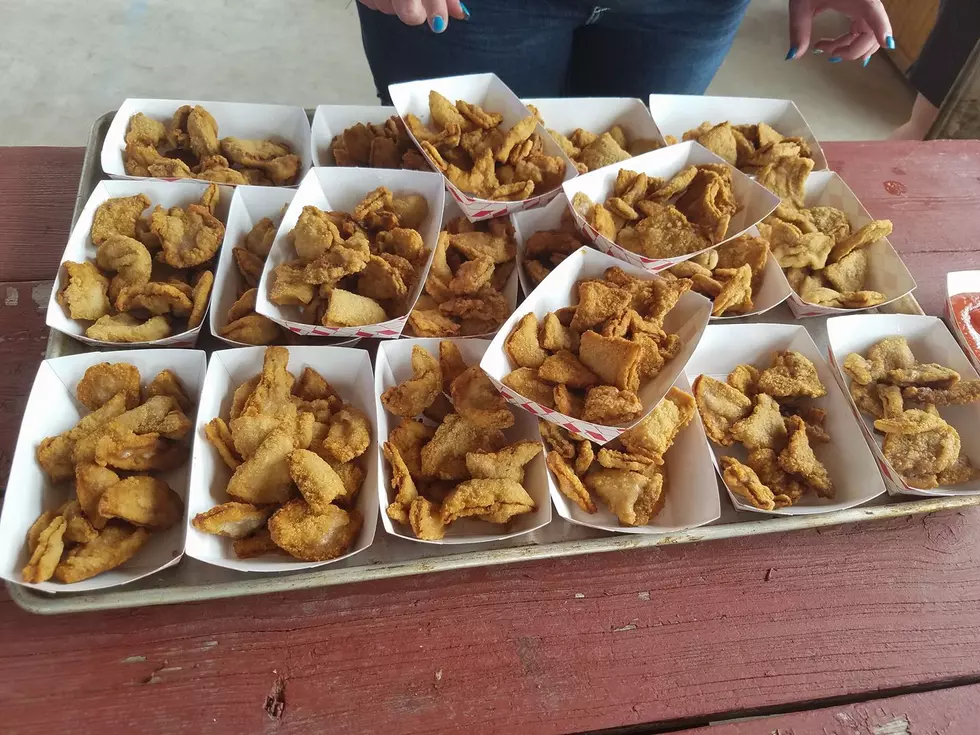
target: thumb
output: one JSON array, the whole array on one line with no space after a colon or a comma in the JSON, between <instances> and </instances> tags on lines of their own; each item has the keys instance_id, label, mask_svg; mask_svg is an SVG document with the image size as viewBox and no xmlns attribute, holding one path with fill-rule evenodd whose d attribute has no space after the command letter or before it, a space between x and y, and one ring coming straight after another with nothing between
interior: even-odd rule
<instances>
[{"instance_id":1,"label":"thumb","mask_svg":"<svg viewBox=\"0 0 980 735\"><path fill-rule=\"evenodd\" d=\"M789 0L789 27L790 47L787 60L798 58L805 54L810 44L812 27L813 5L811 0Z\"/></svg>"}]
</instances>

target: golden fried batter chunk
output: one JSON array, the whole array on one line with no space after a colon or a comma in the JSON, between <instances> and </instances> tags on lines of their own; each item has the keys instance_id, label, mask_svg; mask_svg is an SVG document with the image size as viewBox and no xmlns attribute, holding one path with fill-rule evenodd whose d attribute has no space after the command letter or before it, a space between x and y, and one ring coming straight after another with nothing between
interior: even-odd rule
<instances>
[{"instance_id":1,"label":"golden fried batter chunk","mask_svg":"<svg viewBox=\"0 0 980 735\"><path fill-rule=\"evenodd\" d=\"M760 391L776 398L801 397L820 397L826 395L827 390L820 380L815 365L803 355L797 352L789 350L776 353L772 366L759 375L758 386Z\"/></svg>"},{"instance_id":2,"label":"golden fried batter chunk","mask_svg":"<svg viewBox=\"0 0 980 735\"><path fill-rule=\"evenodd\" d=\"M752 400L731 386L707 376L702 375L696 378L693 387L696 402L706 433L711 440L724 446L730 446L734 441L730 431L733 424L747 417L752 411Z\"/></svg>"},{"instance_id":3,"label":"golden fried batter chunk","mask_svg":"<svg viewBox=\"0 0 980 735\"><path fill-rule=\"evenodd\" d=\"M125 479L109 487L102 493L98 506L98 514L106 518L118 518L138 526L164 531L182 519L184 504L179 495L171 489L167 483L160 479L146 476L133 476Z\"/></svg>"},{"instance_id":4,"label":"golden fried batter chunk","mask_svg":"<svg viewBox=\"0 0 980 735\"><path fill-rule=\"evenodd\" d=\"M135 555L149 539L149 532L144 528L137 528L124 524L110 523L99 534L97 538L88 543L71 548L54 571L55 578L64 583L79 582L115 568L123 564Z\"/></svg>"},{"instance_id":5,"label":"golden fried batter chunk","mask_svg":"<svg viewBox=\"0 0 980 735\"><path fill-rule=\"evenodd\" d=\"M664 503L665 477L661 472L655 471L645 474L625 469L592 469L585 477L586 486L598 495L609 507L624 526L639 526L648 524L662 508Z\"/></svg>"},{"instance_id":6,"label":"golden fried batter chunk","mask_svg":"<svg viewBox=\"0 0 980 735\"><path fill-rule=\"evenodd\" d=\"M387 389L381 396L382 403L388 411L397 416L412 418L419 415L432 404L438 394L442 391L443 379L439 362L425 348L415 345L412 350L412 361L413 377Z\"/></svg>"},{"instance_id":7,"label":"golden fried batter chunk","mask_svg":"<svg viewBox=\"0 0 980 735\"><path fill-rule=\"evenodd\" d=\"M779 454L778 461L781 468L789 473L801 476L809 486L815 490L820 497L829 498L834 497L835 491L833 483L826 468L814 454L808 439L805 422L798 417L790 417L790 431L788 445Z\"/></svg>"},{"instance_id":8,"label":"golden fried batter chunk","mask_svg":"<svg viewBox=\"0 0 980 735\"><path fill-rule=\"evenodd\" d=\"M108 199L98 206L94 215L90 236L93 243L98 246L114 235L120 235L132 238L136 237L136 223L144 210L150 206L150 199L144 194L138 194L133 196L112 198Z\"/></svg>"},{"instance_id":9,"label":"golden fried batter chunk","mask_svg":"<svg viewBox=\"0 0 980 735\"><path fill-rule=\"evenodd\" d=\"M323 442L323 449L337 461L343 463L350 462L365 453L370 445L372 429L369 419L358 409L348 404L330 418L330 424L327 436Z\"/></svg>"},{"instance_id":10,"label":"golden fried batter chunk","mask_svg":"<svg viewBox=\"0 0 980 735\"><path fill-rule=\"evenodd\" d=\"M206 207L196 204L191 204L185 209L176 206L165 212L159 207L154 210L150 219L150 231L159 237L162 245L162 258L168 264L176 268L196 267L205 263L215 256L224 236L224 225L208 211Z\"/></svg>"},{"instance_id":11,"label":"golden fried batter chunk","mask_svg":"<svg viewBox=\"0 0 980 735\"><path fill-rule=\"evenodd\" d=\"M66 260L63 264L68 275L64 287L58 292L56 299L72 319L96 320L109 313L110 303L107 295L109 280L89 261L77 263Z\"/></svg>"},{"instance_id":12,"label":"golden fried batter chunk","mask_svg":"<svg viewBox=\"0 0 980 735\"><path fill-rule=\"evenodd\" d=\"M496 451L506 444L503 435L498 429L486 429L475 426L457 414L448 414L431 439L421 450L421 469L424 476L448 480L466 479L469 475L465 459L467 453L479 451L489 452Z\"/></svg>"},{"instance_id":13,"label":"golden fried batter chunk","mask_svg":"<svg viewBox=\"0 0 980 735\"><path fill-rule=\"evenodd\" d=\"M346 511L334 505L328 505L324 513L315 513L304 499L295 499L285 504L270 517L268 526L273 542L295 558L306 561L325 561L339 557L347 552L356 539L362 524L362 518L357 510Z\"/></svg>"},{"instance_id":14,"label":"golden fried batter chunk","mask_svg":"<svg viewBox=\"0 0 980 735\"><path fill-rule=\"evenodd\" d=\"M117 394L123 394L127 410L134 408L140 403L140 373L136 367L127 363L112 363L105 362L90 366L76 386L76 396L80 402L90 410L95 411L104 405Z\"/></svg>"},{"instance_id":15,"label":"golden fried batter chunk","mask_svg":"<svg viewBox=\"0 0 980 735\"><path fill-rule=\"evenodd\" d=\"M773 493L770 488L763 484L754 470L730 456L723 456L718 459L723 469L723 478L730 490L753 506L762 510L773 510L776 506Z\"/></svg>"},{"instance_id":16,"label":"golden fried batter chunk","mask_svg":"<svg viewBox=\"0 0 980 735\"><path fill-rule=\"evenodd\" d=\"M553 451L548 453L546 460L547 466L553 473L558 484L559 491L586 513L592 514L596 513L597 509L586 487L561 455Z\"/></svg>"},{"instance_id":17,"label":"golden fried batter chunk","mask_svg":"<svg viewBox=\"0 0 980 735\"><path fill-rule=\"evenodd\" d=\"M467 452L465 459L467 469L473 479L509 479L523 484L524 479L524 468L541 450L541 443L537 441L520 441L508 445L495 452Z\"/></svg>"},{"instance_id":18,"label":"golden fried batter chunk","mask_svg":"<svg viewBox=\"0 0 980 735\"><path fill-rule=\"evenodd\" d=\"M463 517L476 516L493 523L505 523L515 516L533 511L536 506L533 500L521 484L513 480L499 479L474 479L460 483L444 500L441 509L442 521L447 524Z\"/></svg>"},{"instance_id":19,"label":"golden fried batter chunk","mask_svg":"<svg viewBox=\"0 0 980 735\"><path fill-rule=\"evenodd\" d=\"M22 571L22 577L25 583L36 584L49 580L54 574L59 564L64 548L64 537L67 527L67 521L62 516L58 515L39 533L28 563Z\"/></svg>"},{"instance_id":20,"label":"golden fried batter chunk","mask_svg":"<svg viewBox=\"0 0 980 735\"><path fill-rule=\"evenodd\" d=\"M603 425L611 425L625 423L636 419L643 411L642 403L636 393L630 390L621 390L609 385L598 385L589 389L586 395L582 413L582 420Z\"/></svg>"},{"instance_id":21,"label":"golden fried batter chunk","mask_svg":"<svg viewBox=\"0 0 980 735\"><path fill-rule=\"evenodd\" d=\"M273 511L273 506L258 506L248 503L229 501L196 515L191 522L194 527L202 532L234 539L242 539L262 528Z\"/></svg>"},{"instance_id":22,"label":"golden fried batter chunk","mask_svg":"<svg viewBox=\"0 0 980 735\"><path fill-rule=\"evenodd\" d=\"M663 464L663 457L682 429L690 423L696 410L695 399L690 395L673 386L664 399L643 420L620 436L620 441L629 452L649 457L658 464Z\"/></svg>"}]
</instances>

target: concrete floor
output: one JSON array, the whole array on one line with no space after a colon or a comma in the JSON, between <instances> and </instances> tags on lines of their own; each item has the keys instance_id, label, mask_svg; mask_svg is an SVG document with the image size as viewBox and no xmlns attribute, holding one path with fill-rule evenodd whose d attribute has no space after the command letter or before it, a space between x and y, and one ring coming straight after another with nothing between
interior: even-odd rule
<instances>
[{"instance_id":1,"label":"concrete floor","mask_svg":"<svg viewBox=\"0 0 980 735\"><path fill-rule=\"evenodd\" d=\"M92 121L127 97L168 97L286 103L313 106L320 103L372 104L376 100L368 68L362 53L353 0L58 0L0 0L0 145L83 145ZM866 69L857 64L829 64L822 56L810 56L792 63L783 62L786 51L786 0L754 0L733 48L708 92L719 95L793 97L820 139L841 140L881 139L907 119L914 96L902 77L885 59L874 58ZM818 18L819 35L837 35L840 18ZM479 1L473 0L474 21L478 22Z\"/></svg>"}]
</instances>

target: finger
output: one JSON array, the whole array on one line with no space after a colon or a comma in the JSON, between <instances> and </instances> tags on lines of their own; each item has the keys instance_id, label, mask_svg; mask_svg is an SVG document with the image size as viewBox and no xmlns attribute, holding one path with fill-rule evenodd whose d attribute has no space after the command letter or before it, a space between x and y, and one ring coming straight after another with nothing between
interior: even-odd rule
<instances>
[{"instance_id":1,"label":"finger","mask_svg":"<svg viewBox=\"0 0 980 735\"><path fill-rule=\"evenodd\" d=\"M415 26L423 24L427 19L426 11L422 4L421 0L391 0L391 4L394 11L401 21L407 25Z\"/></svg>"},{"instance_id":2,"label":"finger","mask_svg":"<svg viewBox=\"0 0 980 735\"><path fill-rule=\"evenodd\" d=\"M789 26L790 48L785 60L795 59L806 53L810 43L812 28L813 7L811 0L791 0L789 7Z\"/></svg>"},{"instance_id":3,"label":"finger","mask_svg":"<svg viewBox=\"0 0 980 735\"><path fill-rule=\"evenodd\" d=\"M879 47L877 40L873 34L869 32L861 34L850 43L843 46L839 46L829 60L832 61L837 57L842 61L850 61L870 57Z\"/></svg>"},{"instance_id":4,"label":"finger","mask_svg":"<svg viewBox=\"0 0 980 735\"><path fill-rule=\"evenodd\" d=\"M464 3L459 0L447 0L446 3L449 15L453 18L460 20L468 20L470 16L469 10Z\"/></svg>"},{"instance_id":5,"label":"finger","mask_svg":"<svg viewBox=\"0 0 980 735\"><path fill-rule=\"evenodd\" d=\"M839 48L846 46L861 34L852 32L830 39L822 39L814 44L814 53L823 53L832 56L836 55Z\"/></svg>"},{"instance_id":6,"label":"finger","mask_svg":"<svg viewBox=\"0 0 980 735\"><path fill-rule=\"evenodd\" d=\"M441 33L445 31L448 25L449 18L446 0L422 0L423 5L429 25L433 32L437 33Z\"/></svg>"},{"instance_id":7,"label":"finger","mask_svg":"<svg viewBox=\"0 0 980 735\"><path fill-rule=\"evenodd\" d=\"M882 47L890 49L895 49L895 44L892 35L892 30L889 18L885 9L879 0L872 0L874 1L867 5L863 14L863 18L873 32L878 43Z\"/></svg>"}]
</instances>

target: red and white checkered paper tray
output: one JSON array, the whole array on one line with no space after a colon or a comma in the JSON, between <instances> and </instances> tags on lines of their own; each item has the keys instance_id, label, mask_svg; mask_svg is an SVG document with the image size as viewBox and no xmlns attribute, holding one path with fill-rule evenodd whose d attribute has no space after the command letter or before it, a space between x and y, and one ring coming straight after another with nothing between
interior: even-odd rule
<instances>
[{"instance_id":1,"label":"red and white checkered paper tray","mask_svg":"<svg viewBox=\"0 0 980 735\"><path fill-rule=\"evenodd\" d=\"M503 344L517 323L525 314L533 312L540 320L549 312L576 304L578 300L575 284L581 279L600 278L609 267L618 267L635 277L650 279L656 276L587 247L582 247L563 261L519 306L493 339L480 364L504 397L510 402L537 416L603 445L615 439L646 416L664 397L697 345L707 323L712 302L693 292L686 292L665 318L664 331L679 335L682 345L679 354L667 363L659 374L642 386L638 392L643 408L642 414L633 421L611 426L596 424L562 414L557 411L527 399L504 385L502 381L514 368Z\"/></svg>"},{"instance_id":2,"label":"red and white checkered paper tray","mask_svg":"<svg viewBox=\"0 0 980 735\"><path fill-rule=\"evenodd\" d=\"M802 138L810 147L816 170L828 169L828 164L819 142L794 102L790 100L743 97L721 97L694 95L662 95L652 94L649 98L649 106L651 115L662 135L671 135L681 142L686 131L698 128L703 122L718 124L727 121L734 125L766 123L785 136Z\"/></svg>"},{"instance_id":3,"label":"red and white checkered paper tray","mask_svg":"<svg viewBox=\"0 0 980 735\"><path fill-rule=\"evenodd\" d=\"M131 559L116 568L80 582L65 584L52 579L38 584L24 584L22 570L28 561L27 531L43 511L56 509L76 495L72 483L53 483L35 459L36 449L42 440L73 428L82 417L90 412L75 399L76 386L88 368L103 362L132 364L139 370L144 388L161 370L170 369L175 373L196 409L200 397L206 369L206 354L200 350L149 349L107 352L93 351L43 361L40 365L29 396L14 454L0 521L0 578L47 593L86 592L128 584L179 563L185 549L185 525L182 519L167 530L151 533L148 541ZM155 474L179 494L186 507L193 460L190 456L182 466L167 472ZM187 417L194 420L193 409Z\"/></svg>"},{"instance_id":4,"label":"red and white checkered paper tray","mask_svg":"<svg viewBox=\"0 0 980 735\"><path fill-rule=\"evenodd\" d=\"M739 364L751 364L761 370L769 367L776 352L786 350L798 351L814 363L821 381L827 390L827 395L811 400L812 405L825 410L827 414L825 427L831 438L830 444L813 444L814 453L826 466L836 490L835 498L823 499L809 492L795 505L766 511L754 507L729 490L730 499L737 510L773 515L792 516L831 512L861 505L884 493L885 487L874 458L864 441L861 428L851 412L848 400L835 379L833 371L803 326L783 324L727 324L708 326L697 349L685 367L685 374L692 384L698 376L703 374L724 382L731 371ZM710 442L716 469L719 456L732 456L745 463L748 452L738 442L730 447L722 447Z\"/></svg>"},{"instance_id":5,"label":"red and white checkered paper tray","mask_svg":"<svg viewBox=\"0 0 980 735\"><path fill-rule=\"evenodd\" d=\"M375 366L375 395L378 420L377 481L377 496L384 528L390 534L410 541L440 545L452 545L482 543L507 539L528 533L542 527L551 521L552 513L547 475L543 453L535 457L525 468L524 487L534 500L536 507L534 511L517 516L507 525L501 526L464 518L454 522L447 528L445 538L437 540L417 539L411 529L390 519L385 511L394 495L388 491L391 485L391 468L380 449L390 432L401 422L400 418L388 413L381 401L382 392L413 376L411 361L413 346L418 345L438 359L440 339L436 338L406 339L379 343ZM523 411L514 411L515 424L503 432L508 443L525 440L541 441L535 417ZM491 341L484 339L458 338L445 340L456 343L465 362L469 365L478 365ZM424 423L433 424L427 418Z\"/></svg>"},{"instance_id":6,"label":"red and white checkered paper tray","mask_svg":"<svg viewBox=\"0 0 980 735\"><path fill-rule=\"evenodd\" d=\"M61 259L55 283L50 295L46 315L46 325L89 345L112 348L129 347L192 347L196 342L204 321L196 327L158 340L125 343L109 342L91 339L84 332L93 322L71 319L56 298L59 291L67 285L68 277L63 262L95 262L97 247L92 243L90 232L96 210L107 199L144 194L150 199L150 206L142 213L147 217L157 204L166 209L176 206L185 207L198 202L210 184L192 181L168 182L150 179L128 181L101 181L95 187L73 228ZM233 188L221 185L215 216L223 222L227 220ZM214 259L208 267L214 269Z\"/></svg>"},{"instance_id":7,"label":"red and white checkered paper tray","mask_svg":"<svg viewBox=\"0 0 980 735\"><path fill-rule=\"evenodd\" d=\"M658 272L707 251L744 233L771 213L780 199L749 177L734 168L696 142L687 142L660 149L588 173L566 182L562 187L570 203L579 192L589 197L595 203L602 204L611 196L618 173L624 169L659 177L669 179L688 166L703 164L720 164L728 167L732 174L734 195L739 209L731 219L725 238L710 247L675 258L652 259L630 251L601 235L573 207L573 214L582 233L602 251L651 272Z\"/></svg>"},{"instance_id":8,"label":"red and white checkered paper tray","mask_svg":"<svg viewBox=\"0 0 980 735\"><path fill-rule=\"evenodd\" d=\"M699 415L695 413L694 418L679 434L665 456L666 480L665 484L666 500L663 508L647 525L631 527L621 525L616 516L601 499L593 497L598 512L589 515L561 493L550 469L547 473L550 494L559 515L566 520L574 524L616 533L643 534L659 534L672 533L705 525L719 519L721 512L719 489L712 463L711 454ZM691 388L687 378L681 373L672 385L690 394Z\"/></svg>"},{"instance_id":9,"label":"red and white checkered paper tray","mask_svg":"<svg viewBox=\"0 0 980 735\"><path fill-rule=\"evenodd\" d=\"M978 379L978 374L941 319L929 316L911 315L860 314L851 316L833 318L826 321L830 356L843 392L848 396L851 409L874 453L890 493L935 497L980 494L980 478L955 486L926 489L915 488L906 483L885 457L882 448L884 436L873 429L874 418L861 412L850 397L849 387L851 378L843 370L843 362L851 352L866 355L869 348L886 337L901 336L906 338L913 353L919 362L940 364L956 370L963 380ZM944 420L956 429L960 436L963 452L975 467L980 467L980 404L975 403L959 406L939 406L938 410Z\"/></svg>"},{"instance_id":10,"label":"red and white checkered paper tray","mask_svg":"<svg viewBox=\"0 0 980 735\"><path fill-rule=\"evenodd\" d=\"M331 143L335 136L342 134L344 130L360 123L382 125L390 118L399 116L394 107L371 105L338 105L324 104L316 107L311 127L311 150L314 167L327 166L337 166L332 154Z\"/></svg>"},{"instance_id":11,"label":"red and white checkered paper tray","mask_svg":"<svg viewBox=\"0 0 980 735\"><path fill-rule=\"evenodd\" d=\"M205 435L205 426L216 416L228 417L234 391L241 384L261 373L266 348L258 346L214 351L209 363L195 426L193 464L187 501L186 552L188 556L214 566L246 572L288 572L336 563L362 552L373 543L377 524L376 466L373 455L377 448L377 427L370 356L365 350L340 347L318 346L289 346L288 370L297 377L307 365L321 373L345 401L364 413L372 423L372 440L365 454L358 461L366 474L355 503L362 516L362 526L355 541L344 555L328 561L310 562L296 559L283 553L271 553L243 560L235 554L231 539L199 531L191 523L195 515L234 499L225 492L232 473Z\"/></svg>"},{"instance_id":12,"label":"red and white checkered paper tray","mask_svg":"<svg viewBox=\"0 0 980 735\"><path fill-rule=\"evenodd\" d=\"M107 132L101 153L101 166L112 179L145 179L128 175L125 170L123 155L126 147L125 136L131 117L138 112L163 123L169 123L177 109L183 105L202 106L213 116L218 126L218 137L235 137L249 139L268 139L289 144L291 151L301 159L300 180L311 167L311 140L309 119L303 107L279 105L209 101L127 98L117 111Z\"/></svg>"},{"instance_id":13,"label":"red and white checkered paper tray","mask_svg":"<svg viewBox=\"0 0 980 735\"><path fill-rule=\"evenodd\" d=\"M865 248L869 256L868 273L865 289L879 292L887 296L886 305L908 294L916 288L916 284L903 261L887 238L883 239ZM817 171L810 174L805 183L805 207L830 206L842 210L848 217L853 232L874 219L839 175L831 171ZM820 316L837 316L856 313L865 309L850 309L821 306L803 301L792 289L787 303L796 318Z\"/></svg>"},{"instance_id":14,"label":"red and white checkered paper tray","mask_svg":"<svg viewBox=\"0 0 980 735\"><path fill-rule=\"evenodd\" d=\"M545 127L568 137L578 128L600 135L616 125L620 126L626 135L628 145L640 139L645 139L663 142L663 137L646 106L640 99L623 97L601 97L597 98L546 98L524 99L523 103L537 109Z\"/></svg>"},{"instance_id":15,"label":"red and white checkered paper tray","mask_svg":"<svg viewBox=\"0 0 980 735\"><path fill-rule=\"evenodd\" d=\"M479 105L488 112L500 113L503 117L502 126L508 129L524 118L532 114L514 93L493 73L449 77L390 85L389 90L394 106L402 118L411 113L427 126L430 121L428 98L430 91L434 90L453 102L460 100ZM477 221L542 206L552 200L561 189L557 189L517 201L496 201L477 198L459 189L446 178L445 186L470 221ZM559 157L566 161L565 182L577 175L574 164L539 123L535 131L541 136L545 154ZM430 159L433 170L439 171Z\"/></svg>"},{"instance_id":16,"label":"red and white checkered paper tray","mask_svg":"<svg viewBox=\"0 0 980 735\"><path fill-rule=\"evenodd\" d=\"M952 301L953 297L960 294L980 294L980 271L958 271L947 273L947 285L946 290L945 313L947 323L976 371L980 372L980 357L976 353L963 333L961 328L955 317L955 313Z\"/></svg>"},{"instance_id":17,"label":"red and white checkered paper tray","mask_svg":"<svg viewBox=\"0 0 980 735\"><path fill-rule=\"evenodd\" d=\"M301 183L281 222L269 256L266 260L257 296L256 312L272 319L296 334L317 337L368 337L390 339L399 337L404 329L410 309L404 314L381 323L351 327L328 327L303 321L298 307L275 305L267 298L274 268L297 257L288 236L305 206L314 206L324 210L351 212L364 196L380 186L385 186L395 195L420 194L428 203L428 216L419 231L429 252L428 258L411 295L410 302L413 307L419 296L427 276L442 223L445 199L442 177L432 173L403 170L334 167L320 167L311 170Z\"/></svg>"}]
</instances>

